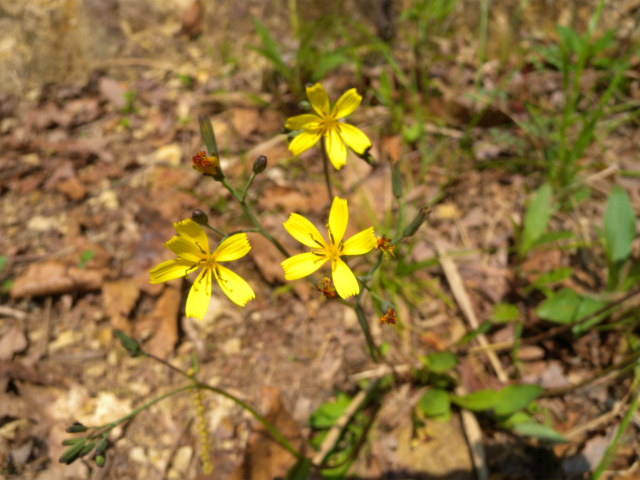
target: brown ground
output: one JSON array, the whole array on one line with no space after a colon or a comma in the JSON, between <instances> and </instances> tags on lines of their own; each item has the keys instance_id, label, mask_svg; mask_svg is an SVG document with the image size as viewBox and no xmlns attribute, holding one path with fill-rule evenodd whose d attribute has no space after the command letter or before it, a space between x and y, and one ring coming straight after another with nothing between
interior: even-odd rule
<instances>
[{"instance_id":1,"label":"brown ground","mask_svg":"<svg viewBox=\"0 0 640 480\"><path fill-rule=\"evenodd\" d=\"M256 234L250 234L251 255L233 266L253 286L257 298L241 309L216 290L204 321L184 318L184 304L191 281L177 280L165 285L149 285L148 269L172 256L162 245L173 233L172 225L199 207L209 213L210 222L226 232L252 226L228 193L191 169L189 158L202 148L196 118L201 114L210 115L229 179L241 189L257 154L267 155L270 167L255 182L249 197L263 225L292 251L299 248L281 226L292 210L323 224L329 210L318 149L292 160L281 131L287 116L299 113L298 100L281 85L274 91L268 63L247 45L259 45L249 15L255 15L292 45L285 2L217 2L200 16L204 33L193 40L181 32L181 15L191 2L33 1L16 4L0 0L0 59L0 252L8 257L0 281L14 280L0 297L0 477L49 479L66 478L196 478L201 469L192 403L186 394L156 405L114 433L107 468L90 472L88 464L58 465L65 428L75 421L95 425L116 419L148 399L185 383L179 375L149 360L128 357L111 332L117 327L142 340L144 348L186 370L197 356L200 379L230 391L268 414L305 444L309 414L338 391L357 392L358 378L375 376L378 367L368 357L354 311L326 300L304 282L284 283L279 252ZM474 110L463 94L473 89L476 56L464 52L475 40L475 16L467 4L442 28L441 57L429 69L443 95L427 99L431 118L426 134L437 160L424 172L418 155L385 131L390 113L370 97L349 120L370 135L378 165L373 169L353 156L333 179L350 203L352 233L373 224L378 235L393 236L394 206L387 158L402 156L408 220L424 205L434 202L430 223L397 252L407 262L434 259L438 251L451 254L453 274L436 261L408 277L402 291L391 292L401 322L395 327L380 325L369 300L364 303L375 341L390 343L388 363L414 366L417 356L449 348L471 328L454 289L466 290L478 321L487 320L495 303L511 299L519 293L509 249L529 193L541 183L537 168L496 168L500 161L515 157L525 139L512 120L523 114L518 101L556 102L561 80L556 72L530 73L527 89L518 75L506 82L496 64L485 64L482 81L488 86L504 80L510 99L491 109L472 135L472 151L461 150L459 141ZM422 391L401 377L385 398L354 471L364 478L476 478L466 440L480 434L490 478L581 478L612 438L619 423L612 415L629 387L630 379L610 380L570 394L540 401L570 443L550 449L499 430L480 416L480 424L456 414L450 423L428 422L421 433L414 430L410 414ZM517 368L508 350L497 356L503 374L556 388L583 381L621 358L620 335L592 333L575 340L565 334L523 347ZM225 398L205 396L215 468L211 478L243 477L260 480L283 474L292 461L289 455L255 439L246 447L253 425L250 416ZM613 167L637 171L638 127L625 124L590 151L583 182L593 189L592 199L552 218L552 229L569 229L585 240L594 242L612 180L626 188L636 209L640 206L640 180L616 177ZM570 9L533 1L516 32L509 25L513 5L505 1L491 10L488 53L515 62L501 46L511 38L549 35L555 21L585 23L591 2L575 2ZM580 291L599 291L603 277L602 252L596 248L584 251L537 250L522 268L530 280L536 272L571 264L577 273L564 283ZM459 382L468 391L503 385L484 352L460 351ZM333 101L349 86L364 91L379 80L379 67L366 64L360 77L348 66L323 81ZM633 472L637 461L637 422L635 418L610 469ZM627 22L633 1L606 7L604 25L620 24L620 36L635 34L635 24ZM358 2L330 7L374 27L381 24L380 12ZM301 20L317 19L324 11L319 2L299 1ZM507 120L515 145L505 145L488 126ZM513 328L493 329L491 343L513 339ZM542 333L550 327L530 318L526 334ZM520 305L529 313L540 299L529 298ZM381 270L393 278L393 261L386 261ZM129 105L125 93L136 91ZM175 74L191 78L190 86Z\"/></svg>"}]
</instances>

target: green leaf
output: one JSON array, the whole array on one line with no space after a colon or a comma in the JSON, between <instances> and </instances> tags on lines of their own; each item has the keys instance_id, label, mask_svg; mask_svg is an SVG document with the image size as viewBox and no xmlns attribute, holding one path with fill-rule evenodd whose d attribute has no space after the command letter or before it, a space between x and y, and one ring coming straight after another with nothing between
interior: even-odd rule
<instances>
[{"instance_id":1,"label":"green leaf","mask_svg":"<svg viewBox=\"0 0 640 480\"><path fill-rule=\"evenodd\" d=\"M619 278L619 273L624 263L629 257L631 253L631 246L636 234L636 219L628 195L623 189L615 185L612 189L608 199L604 216L604 226L605 250L609 263L610 268L608 285L609 289L615 288Z\"/></svg>"},{"instance_id":2,"label":"green leaf","mask_svg":"<svg viewBox=\"0 0 640 480\"><path fill-rule=\"evenodd\" d=\"M209 117L206 115L199 115L199 125L201 133L202 138L205 144L207 151L207 155L212 157L219 158L218 149L215 136Z\"/></svg>"},{"instance_id":3,"label":"green leaf","mask_svg":"<svg viewBox=\"0 0 640 480\"><path fill-rule=\"evenodd\" d=\"M570 27L566 27L558 24L556 28L561 40L563 48L569 53L573 53L580 54L583 47L583 41L581 37L577 33L577 32Z\"/></svg>"},{"instance_id":4,"label":"green leaf","mask_svg":"<svg viewBox=\"0 0 640 480\"><path fill-rule=\"evenodd\" d=\"M588 296L583 296L576 315L576 319L580 319L589 316L606 306L607 302L600 300L598 300ZM609 315L609 312L605 312L577 325L572 328L572 332L576 335L580 335L599 323Z\"/></svg>"},{"instance_id":5,"label":"green leaf","mask_svg":"<svg viewBox=\"0 0 640 480\"><path fill-rule=\"evenodd\" d=\"M349 57L342 52L333 52L320 58L311 76L312 81L317 81L325 77L330 72L338 67L351 61Z\"/></svg>"},{"instance_id":6,"label":"green leaf","mask_svg":"<svg viewBox=\"0 0 640 480\"><path fill-rule=\"evenodd\" d=\"M330 428L341 416L346 410L351 402L351 398L343 393L339 393L337 399L333 402L328 402L323 404L310 415L309 420L310 426L316 429Z\"/></svg>"},{"instance_id":7,"label":"green leaf","mask_svg":"<svg viewBox=\"0 0 640 480\"><path fill-rule=\"evenodd\" d=\"M534 422L522 422L520 423L516 423L513 427L513 431L525 436L536 438L551 444L564 443L569 443L561 434L551 427Z\"/></svg>"},{"instance_id":8,"label":"green leaf","mask_svg":"<svg viewBox=\"0 0 640 480\"><path fill-rule=\"evenodd\" d=\"M527 422L531 421L531 416L525 412L517 411L500 421L500 425L504 428L512 429L515 424L520 423Z\"/></svg>"},{"instance_id":9,"label":"green leaf","mask_svg":"<svg viewBox=\"0 0 640 480\"><path fill-rule=\"evenodd\" d=\"M432 388L425 393L418 402L418 406L425 415L429 417L436 417L446 415L451 409L451 404L448 392L440 389Z\"/></svg>"},{"instance_id":10,"label":"green leaf","mask_svg":"<svg viewBox=\"0 0 640 480\"><path fill-rule=\"evenodd\" d=\"M298 460L288 471L285 477L285 480L306 480L310 474L312 463L312 459L304 457Z\"/></svg>"},{"instance_id":11,"label":"green leaf","mask_svg":"<svg viewBox=\"0 0 640 480\"><path fill-rule=\"evenodd\" d=\"M429 354L425 357L422 358L422 360L428 370L435 373L442 373L447 371L455 367L458 363L457 358L453 353L449 352L437 352Z\"/></svg>"},{"instance_id":12,"label":"green leaf","mask_svg":"<svg viewBox=\"0 0 640 480\"><path fill-rule=\"evenodd\" d=\"M492 328L493 324L488 321L486 321L479 325L477 329L464 335L457 343L458 346L467 344L480 335L488 332Z\"/></svg>"},{"instance_id":13,"label":"green leaf","mask_svg":"<svg viewBox=\"0 0 640 480\"><path fill-rule=\"evenodd\" d=\"M490 320L496 323L504 323L512 321L518 319L519 311L517 306L509 303L499 303L494 305L493 312L490 318Z\"/></svg>"},{"instance_id":14,"label":"green leaf","mask_svg":"<svg viewBox=\"0 0 640 480\"><path fill-rule=\"evenodd\" d=\"M461 397L459 396L452 396L451 401L461 407L474 411L484 411L493 409L500 399L498 392L491 389L487 389L485 390L480 390Z\"/></svg>"},{"instance_id":15,"label":"green leaf","mask_svg":"<svg viewBox=\"0 0 640 480\"><path fill-rule=\"evenodd\" d=\"M533 289L537 288L546 287L571 277L573 273L573 269L570 267L560 267L560 268L552 270L541 275L531 284L529 288Z\"/></svg>"},{"instance_id":16,"label":"green leaf","mask_svg":"<svg viewBox=\"0 0 640 480\"><path fill-rule=\"evenodd\" d=\"M275 41L268 31L258 19L254 18L253 21L257 32L261 39L263 49L253 49L272 62L274 66L281 74L287 78L287 69L286 65L282 59L279 48Z\"/></svg>"},{"instance_id":17,"label":"green leaf","mask_svg":"<svg viewBox=\"0 0 640 480\"><path fill-rule=\"evenodd\" d=\"M525 408L542 393L544 389L540 386L528 384L522 384L520 385L511 385L504 388L497 392L498 399L493 409L495 414L500 416L504 415L508 415Z\"/></svg>"},{"instance_id":18,"label":"green leaf","mask_svg":"<svg viewBox=\"0 0 640 480\"><path fill-rule=\"evenodd\" d=\"M524 218L522 241L519 250L521 257L525 256L535 244L542 235L546 229L551 216L553 204L552 201L552 187L548 184L544 184L538 189L530 203Z\"/></svg>"},{"instance_id":19,"label":"green leaf","mask_svg":"<svg viewBox=\"0 0 640 480\"><path fill-rule=\"evenodd\" d=\"M564 324L570 323L576 319L576 315L581 299L576 292L569 288L565 288L556 293L542 302L536 309L536 313L540 318L557 323Z\"/></svg>"},{"instance_id":20,"label":"green leaf","mask_svg":"<svg viewBox=\"0 0 640 480\"><path fill-rule=\"evenodd\" d=\"M3 271L7 263L7 259L8 259L7 255L0 255L0 273Z\"/></svg>"},{"instance_id":21,"label":"green leaf","mask_svg":"<svg viewBox=\"0 0 640 480\"><path fill-rule=\"evenodd\" d=\"M542 234L535 242L533 246L536 247L544 244L556 242L560 240L569 239L576 237L573 232L567 231L556 231L554 232L550 232Z\"/></svg>"},{"instance_id":22,"label":"green leaf","mask_svg":"<svg viewBox=\"0 0 640 480\"><path fill-rule=\"evenodd\" d=\"M94 258L95 254L92 250L86 250L84 251L83 251L80 257L78 267L79 269L83 269L86 265L87 262Z\"/></svg>"}]
</instances>

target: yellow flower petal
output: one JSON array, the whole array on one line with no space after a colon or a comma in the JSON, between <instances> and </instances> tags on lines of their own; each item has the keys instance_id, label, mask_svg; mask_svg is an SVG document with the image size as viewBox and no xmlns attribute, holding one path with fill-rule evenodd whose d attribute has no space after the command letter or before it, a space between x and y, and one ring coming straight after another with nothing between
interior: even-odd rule
<instances>
[{"instance_id":1,"label":"yellow flower petal","mask_svg":"<svg viewBox=\"0 0 640 480\"><path fill-rule=\"evenodd\" d=\"M298 155L310 148L316 143L317 143L321 136L321 131L313 132L307 131L303 131L296 136L290 143L288 147L294 156Z\"/></svg>"},{"instance_id":2,"label":"yellow flower petal","mask_svg":"<svg viewBox=\"0 0 640 480\"><path fill-rule=\"evenodd\" d=\"M348 124L343 123L339 123L338 126L342 140L355 152L362 155L371 145L370 139L358 128Z\"/></svg>"},{"instance_id":3,"label":"yellow flower petal","mask_svg":"<svg viewBox=\"0 0 640 480\"><path fill-rule=\"evenodd\" d=\"M338 100L335 105L333 111L333 118L341 118L347 116L353 112L360 104L362 100L362 96L358 94L356 89L352 88L344 93Z\"/></svg>"},{"instance_id":4,"label":"yellow flower petal","mask_svg":"<svg viewBox=\"0 0 640 480\"><path fill-rule=\"evenodd\" d=\"M354 295L357 295L360 291L358 282L355 276L348 266L338 257L333 274L333 279L336 290L341 298L347 298Z\"/></svg>"},{"instance_id":5,"label":"yellow flower petal","mask_svg":"<svg viewBox=\"0 0 640 480\"><path fill-rule=\"evenodd\" d=\"M330 112L330 108L329 99L327 94L324 88L318 82L314 85L306 88L307 97L313 109L322 117L328 117Z\"/></svg>"},{"instance_id":6,"label":"yellow flower petal","mask_svg":"<svg viewBox=\"0 0 640 480\"><path fill-rule=\"evenodd\" d=\"M205 258L208 252L202 252L194 242L188 239L178 236L174 236L164 244L164 246L183 259L195 263L199 262L201 259Z\"/></svg>"},{"instance_id":7,"label":"yellow flower petal","mask_svg":"<svg viewBox=\"0 0 640 480\"><path fill-rule=\"evenodd\" d=\"M182 259L171 259L173 260L166 261L158 265L150 270L150 284L156 284L182 277L191 271L195 264L190 261Z\"/></svg>"},{"instance_id":8,"label":"yellow flower petal","mask_svg":"<svg viewBox=\"0 0 640 480\"><path fill-rule=\"evenodd\" d=\"M339 171L346 163L347 152L346 147L340 136L337 128L336 128L329 131L325 137L326 149L330 160L334 167Z\"/></svg>"},{"instance_id":9,"label":"yellow flower petal","mask_svg":"<svg viewBox=\"0 0 640 480\"><path fill-rule=\"evenodd\" d=\"M240 233L227 238L218 246L213 254L213 258L216 262L236 260L246 255L250 251L251 247L245 233Z\"/></svg>"},{"instance_id":10,"label":"yellow flower petal","mask_svg":"<svg viewBox=\"0 0 640 480\"><path fill-rule=\"evenodd\" d=\"M320 119L317 115L313 114L303 114L288 118L285 127L290 130L313 129L313 130L321 128Z\"/></svg>"},{"instance_id":11,"label":"yellow flower petal","mask_svg":"<svg viewBox=\"0 0 640 480\"><path fill-rule=\"evenodd\" d=\"M330 231L333 236L333 241L334 245L338 245L341 242L347 227L348 219L348 208L347 201L338 197L334 197L329 216L329 227Z\"/></svg>"},{"instance_id":12,"label":"yellow flower petal","mask_svg":"<svg viewBox=\"0 0 640 480\"><path fill-rule=\"evenodd\" d=\"M231 301L241 306L245 306L248 301L255 298L255 295L252 289L244 279L232 271L217 264L214 268L214 272L219 285Z\"/></svg>"},{"instance_id":13,"label":"yellow flower petal","mask_svg":"<svg viewBox=\"0 0 640 480\"><path fill-rule=\"evenodd\" d=\"M283 262L281 264L284 270L286 280L293 280L305 277L311 274L320 268L328 259L328 257L320 257L310 252L306 253L295 255L287 259Z\"/></svg>"},{"instance_id":14,"label":"yellow flower petal","mask_svg":"<svg viewBox=\"0 0 640 480\"><path fill-rule=\"evenodd\" d=\"M202 320L208 308L210 302L212 281L211 276L211 268L207 267L202 270L191 287L187 300L186 307L186 317L194 317L200 320Z\"/></svg>"},{"instance_id":15,"label":"yellow flower petal","mask_svg":"<svg viewBox=\"0 0 640 480\"><path fill-rule=\"evenodd\" d=\"M284 224L285 229L297 240L308 247L315 248L327 248L327 245L324 239L315 226L308 220L304 217L298 214L292 213L289 218Z\"/></svg>"},{"instance_id":16,"label":"yellow flower petal","mask_svg":"<svg viewBox=\"0 0 640 480\"><path fill-rule=\"evenodd\" d=\"M345 240L342 255L361 255L370 252L375 246L377 242L373 227L371 227L353 236L346 241Z\"/></svg>"},{"instance_id":17,"label":"yellow flower petal","mask_svg":"<svg viewBox=\"0 0 640 480\"><path fill-rule=\"evenodd\" d=\"M182 221L174 224L174 228L180 237L185 238L198 246L207 253L209 252L208 238L202 227L191 219L186 219Z\"/></svg>"}]
</instances>

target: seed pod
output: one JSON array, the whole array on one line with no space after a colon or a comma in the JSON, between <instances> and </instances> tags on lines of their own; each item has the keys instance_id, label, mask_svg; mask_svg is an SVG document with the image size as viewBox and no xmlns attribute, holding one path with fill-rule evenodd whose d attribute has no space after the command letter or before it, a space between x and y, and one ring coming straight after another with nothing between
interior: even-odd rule
<instances>
[{"instance_id":1,"label":"seed pod","mask_svg":"<svg viewBox=\"0 0 640 480\"><path fill-rule=\"evenodd\" d=\"M95 442L92 441L84 446L84 448L80 451L79 456L80 457L82 457L86 455L92 451L95 445Z\"/></svg>"},{"instance_id":2,"label":"seed pod","mask_svg":"<svg viewBox=\"0 0 640 480\"><path fill-rule=\"evenodd\" d=\"M84 448L86 439L82 438L80 442L77 443L73 446L66 450L60 458L58 463L64 463L68 465L74 462L78 457L80 453Z\"/></svg>"},{"instance_id":3,"label":"seed pod","mask_svg":"<svg viewBox=\"0 0 640 480\"><path fill-rule=\"evenodd\" d=\"M82 438L74 438L70 439L65 439L62 443L63 446L69 446L74 445L81 441L83 441L86 439Z\"/></svg>"},{"instance_id":4,"label":"seed pod","mask_svg":"<svg viewBox=\"0 0 640 480\"><path fill-rule=\"evenodd\" d=\"M95 450L96 456L102 455L106 450L108 443L108 439L105 437L100 440L97 445Z\"/></svg>"},{"instance_id":5,"label":"seed pod","mask_svg":"<svg viewBox=\"0 0 640 480\"><path fill-rule=\"evenodd\" d=\"M101 455L97 455L95 458L95 462L98 467L103 467L105 464L106 460L105 456Z\"/></svg>"},{"instance_id":6,"label":"seed pod","mask_svg":"<svg viewBox=\"0 0 640 480\"><path fill-rule=\"evenodd\" d=\"M88 428L78 422L74 422L70 427L66 429L67 434L68 433L79 433L84 432L88 430Z\"/></svg>"}]
</instances>

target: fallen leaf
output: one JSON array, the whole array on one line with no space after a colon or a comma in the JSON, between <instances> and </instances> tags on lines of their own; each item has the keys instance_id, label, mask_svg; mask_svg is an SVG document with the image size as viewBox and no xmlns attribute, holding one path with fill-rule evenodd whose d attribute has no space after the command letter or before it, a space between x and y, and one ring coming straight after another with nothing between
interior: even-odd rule
<instances>
[{"instance_id":1,"label":"fallen leaf","mask_svg":"<svg viewBox=\"0 0 640 480\"><path fill-rule=\"evenodd\" d=\"M257 109L239 108L232 108L232 125L235 130L242 139L247 139L252 132L255 131L258 125L259 113Z\"/></svg>"},{"instance_id":2,"label":"fallen leaf","mask_svg":"<svg viewBox=\"0 0 640 480\"><path fill-rule=\"evenodd\" d=\"M71 266L65 265L54 260L50 260L42 263L33 263L28 266L26 271L16 279L10 291L11 298L19 298L27 296L35 297L60 294L71 292L83 292L97 290L101 287L103 282L104 272L99 270L81 269Z\"/></svg>"},{"instance_id":3,"label":"fallen leaf","mask_svg":"<svg viewBox=\"0 0 640 480\"><path fill-rule=\"evenodd\" d=\"M230 480L271 480L275 478L284 478L289 468L296 463L296 458L273 438L261 424L255 428L249 439L246 450L240 462L234 469L230 476ZM281 390L271 387L262 387L262 398L267 412L264 417L299 451L303 450L304 442L296 422L282 404Z\"/></svg>"},{"instance_id":4,"label":"fallen leaf","mask_svg":"<svg viewBox=\"0 0 640 480\"><path fill-rule=\"evenodd\" d=\"M181 304L181 289L167 286L164 290L156 305L151 317L156 326L155 330L146 347L150 353L159 357L165 359L172 353L178 338L178 316Z\"/></svg>"},{"instance_id":5,"label":"fallen leaf","mask_svg":"<svg viewBox=\"0 0 640 480\"><path fill-rule=\"evenodd\" d=\"M106 312L110 319L112 326L117 329L120 329L128 333L130 329L129 323L127 319L131 311L135 305L139 296L139 289L134 279L122 279L117 281L105 282L102 288L103 299Z\"/></svg>"},{"instance_id":6,"label":"fallen leaf","mask_svg":"<svg viewBox=\"0 0 640 480\"><path fill-rule=\"evenodd\" d=\"M76 201L80 200L86 196L87 191L83 184L79 181L77 177L73 177L61 181L56 184L56 189L62 193L66 196L71 200Z\"/></svg>"},{"instance_id":7,"label":"fallen leaf","mask_svg":"<svg viewBox=\"0 0 640 480\"><path fill-rule=\"evenodd\" d=\"M386 136L382 138L382 149L387 153L389 157L394 163L398 161L401 156L401 148L402 142L401 135L396 135L392 136Z\"/></svg>"},{"instance_id":8,"label":"fallen leaf","mask_svg":"<svg viewBox=\"0 0 640 480\"><path fill-rule=\"evenodd\" d=\"M204 15L204 8L202 2L199 0L194 0L183 13L181 24L181 33L186 35L191 39L198 37L202 32L202 23Z\"/></svg>"},{"instance_id":9,"label":"fallen leaf","mask_svg":"<svg viewBox=\"0 0 640 480\"><path fill-rule=\"evenodd\" d=\"M0 361L10 361L15 353L18 353L24 350L28 344L27 339L23 331L24 330L17 325L13 325L9 329L2 337L0 340Z\"/></svg>"},{"instance_id":10,"label":"fallen leaf","mask_svg":"<svg viewBox=\"0 0 640 480\"><path fill-rule=\"evenodd\" d=\"M126 105L126 100L124 95L126 90L120 83L113 79L106 77L102 77L99 81L98 86L101 96L109 102L117 110L123 109Z\"/></svg>"}]
</instances>

